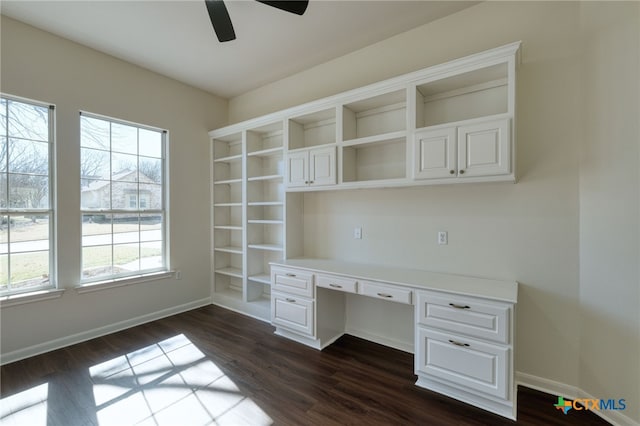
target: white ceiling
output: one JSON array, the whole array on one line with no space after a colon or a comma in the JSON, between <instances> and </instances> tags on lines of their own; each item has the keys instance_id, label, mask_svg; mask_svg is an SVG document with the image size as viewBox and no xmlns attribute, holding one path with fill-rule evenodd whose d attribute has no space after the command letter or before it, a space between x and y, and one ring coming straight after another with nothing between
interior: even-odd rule
<instances>
[{"instance_id":1,"label":"white ceiling","mask_svg":"<svg viewBox=\"0 0 640 426\"><path fill-rule=\"evenodd\" d=\"M232 97L437 19L477 3L469 1L371 1L367 0L343 1L311 0L305 15L297 16L251 0L225 0L238 39L225 43L219 43L210 23L204 0L163 1L159 0L129 1L125 0L107 1L13 1L1 0L0 6L2 14L223 97Z\"/></svg>"}]
</instances>

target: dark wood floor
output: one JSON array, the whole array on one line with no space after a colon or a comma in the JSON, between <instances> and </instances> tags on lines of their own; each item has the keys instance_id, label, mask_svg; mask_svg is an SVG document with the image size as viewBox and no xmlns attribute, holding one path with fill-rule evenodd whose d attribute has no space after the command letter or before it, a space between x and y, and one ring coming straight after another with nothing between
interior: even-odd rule
<instances>
[{"instance_id":1,"label":"dark wood floor","mask_svg":"<svg viewBox=\"0 0 640 426\"><path fill-rule=\"evenodd\" d=\"M517 423L426 390L414 386L412 355L346 335L321 353L274 335L271 325L213 306L202 308L4 366L0 369L1 379L0 424L53 425L163 425L230 424L327 425L607 425L591 412L570 410L567 416L554 409L557 397L521 387L518 392L519 402Z\"/></svg>"}]
</instances>

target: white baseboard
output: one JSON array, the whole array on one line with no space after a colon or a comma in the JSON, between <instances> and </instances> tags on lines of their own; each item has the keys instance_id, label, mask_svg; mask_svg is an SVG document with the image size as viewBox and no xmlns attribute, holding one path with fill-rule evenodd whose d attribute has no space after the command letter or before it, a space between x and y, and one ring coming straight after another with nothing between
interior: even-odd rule
<instances>
[{"instance_id":1,"label":"white baseboard","mask_svg":"<svg viewBox=\"0 0 640 426\"><path fill-rule=\"evenodd\" d=\"M56 339L7 353L0 354L0 365L3 365L72 345L136 326L211 304L211 299L209 297L183 304L129 319L93 329Z\"/></svg>"},{"instance_id":2,"label":"white baseboard","mask_svg":"<svg viewBox=\"0 0 640 426\"><path fill-rule=\"evenodd\" d=\"M516 372L515 378L517 384L553 395L561 396L570 400L581 399L600 399L589 394L580 388L532 375L520 372ZM640 426L640 424L619 411L607 411L593 410L592 412L613 425L628 426Z\"/></svg>"},{"instance_id":3,"label":"white baseboard","mask_svg":"<svg viewBox=\"0 0 640 426\"><path fill-rule=\"evenodd\" d=\"M574 399L579 398L579 388L559 382L544 378L520 372L516 372L515 376L516 384L520 385L553 395L561 396L568 399Z\"/></svg>"}]
</instances>

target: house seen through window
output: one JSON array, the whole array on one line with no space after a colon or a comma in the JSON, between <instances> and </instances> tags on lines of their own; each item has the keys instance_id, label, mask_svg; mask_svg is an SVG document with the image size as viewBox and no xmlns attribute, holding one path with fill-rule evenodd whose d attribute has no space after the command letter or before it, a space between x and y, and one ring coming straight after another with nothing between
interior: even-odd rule
<instances>
[{"instance_id":1,"label":"house seen through window","mask_svg":"<svg viewBox=\"0 0 640 426\"><path fill-rule=\"evenodd\" d=\"M89 114L81 113L81 194L82 224L82 282L88 282L137 275L144 273L166 270L165 152L166 148L166 131Z\"/></svg>"},{"instance_id":2,"label":"house seen through window","mask_svg":"<svg viewBox=\"0 0 640 426\"><path fill-rule=\"evenodd\" d=\"M52 166L54 131L54 107L52 106L2 95L0 99L0 294L4 295L39 290L54 286L53 280L55 267L53 252L55 246L53 235L54 223Z\"/></svg>"}]
</instances>

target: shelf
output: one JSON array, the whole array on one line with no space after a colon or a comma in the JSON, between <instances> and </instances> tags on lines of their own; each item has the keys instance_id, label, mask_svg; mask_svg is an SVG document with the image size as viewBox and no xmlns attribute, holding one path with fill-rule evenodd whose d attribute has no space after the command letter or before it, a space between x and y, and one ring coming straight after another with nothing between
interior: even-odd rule
<instances>
[{"instance_id":1,"label":"shelf","mask_svg":"<svg viewBox=\"0 0 640 426\"><path fill-rule=\"evenodd\" d=\"M225 157L219 158L214 159L214 163L228 163L238 161L242 159L242 155L240 154L236 154L238 155L233 155Z\"/></svg>"},{"instance_id":2,"label":"shelf","mask_svg":"<svg viewBox=\"0 0 640 426\"><path fill-rule=\"evenodd\" d=\"M277 147L265 149L248 153L249 158L250 157L266 157L276 155L281 155L284 151L283 147L279 146L281 147Z\"/></svg>"},{"instance_id":3,"label":"shelf","mask_svg":"<svg viewBox=\"0 0 640 426\"><path fill-rule=\"evenodd\" d=\"M242 269L230 267L226 267L226 268L215 269L214 271L215 273L229 276L238 278L242 278L243 277L243 273Z\"/></svg>"},{"instance_id":4,"label":"shelf","mask_svg":"<svg viewBox=\"0 0 640 426\"><path fill-rule=\"evenodd\" d=\"M243 253L242 247L232 246L225 246L223 247L214 247L214 251L226 252L230 253L241 254Z\"/></svg>"},{"instance_id":5,"label":"shelf","mask_svg":"<svg viewBox=\"0 0 640 426\"><path fill-rule=\"evenodd\" d=\"M249 280L260 283L262 284L271 285L271 279L269 274L257 274L248 277Z\"/></svg>"},{"instance_id":6,"label":"shelf","mask_svg":"<svg viewBox=\"0 0 640 426\"><path fill-rule=\"evenodd\" d=\"M381 181L406 178L406 137L400 137L395 139L365 138L371 142L355 144L343 147L342 152L342 170L343 182Z\"/></svg>"},{"instance_id":7,"label":"shelf","mask_svg":"<svg viewBox=\"0 0 640 426\"><path fill-rule=\"evenodd\" d=\"M249 243L248 248L260 250L273 251L283 251L283 246L278 244L250 244Z\"/></svg>"},{"instance_id":8,"label":"shelf","mask_svg":"<svg viewBox=\"0 0 640 426\"><path fill-rule=\"evenodd\" d=\"M283 179L282 175L277 174L275 175L257 176L248 178L248 181L252 181L250 182L257 181L278 180Z\"/></svg>"},{"instance_id":9,"label":"shelf","mask_svg":"<svg viewBox=\"0 0 640 426\"><path fill-rule=\"evenodd\" d=\"M242 226L230 225L214 225L214 229L229 230L242 230Z\"/></svg>"},{"instance_id":10,"label":"shelf","mask_svg":"<svg viewBox=\"0 0 640 426\"><path fill-rule=\"evenodd\" d=\"M242 205L242 203L234 202L229 202L227 203L214 203L214 207L241 207Z\"/></svg>"},{"instance_id":11,"label":"shelf","mask_svg":"<svg viewBox=\"0 0 640 426\"><path fill-rule=\"evenodd\" d=\"M289 119L289 141L288 150L335 143L337 136L336 127L336 107L327 109Z\"/></svg>"},{"instance_id":12,"label":"shelf","mask_svg":"<svg viewBox=\"0 0 640 426\"><path fill-rule=\"evenodd\" d=\"M282 206L285 204L281 201L261 201L259 202L248 202L247 205L250 206Z\"/></svg>"},{"instance_id":13,"label":"shelf","mask_svg":"<svg viewBox=\"0 0 640 426\"><path fill-rule=\"evenodd\" d=\"M279 225L283 224L283 220L266 220L258 219L254 219L252 220L248 220L248 223L251 224L270 224Z\"/></svg>"},{"instance_id":14,"label":"shelf","mask_svg":"<svg viewBox=\"0 0 640 426\"><path fill-rule=\"evenodd\" d=\"M407 132L403 130L376 135L370 136L355 139L345 140L342 145L346 147L349 146L369 144L374 144L380 142L385 142L389 140L395 139L406 138Z\"/></svg>"},{"instance_id":15,"label":"shelf","mask_svg":"<svg viewBox=\"0 0 640 426\"><path fill-rule=\"evenodd\" d=\"M509 108L508 79L508 64L505 62L462 73L445 78L416 85L416 127L420 128L484 117L508 112Z\"/></svg>"},{"instance_id":16,"label":"shelf","mask_svg":"<svg viewBox=\"0 0 640 426\"><path fill-rule=\"evenodd\" d=\"M218 298L222 297L223 298L232 300L241 301L242 299L242 293L241 289L229 288L223 288L225 289L216 290L214 294L214 298Z\"/></svg>"},{"instance_id":17,"label":"shelf","mask_svg":"<svg viewBox=\"0 0 640 426\"><path fill-rule=\"evenodd\" d=\"M218 180L214 181L214 185L231 184L241 183L243 179L239 178L236 178L232 179Z\"/></svg>"},{"instance_id":18,"label":"shelf","mask_svg":"<svg viewBox=\"0 0 640 426\"><path fill-rule=\"evenodd\" d=\"M406 89L402 89L378 95L360 100L344 105L342 109L343 119L343 140L348 140L364 138L379 135L406 130L407 121L406 114L407 110L406 103Z\"/></svg>"}]
</instances>

